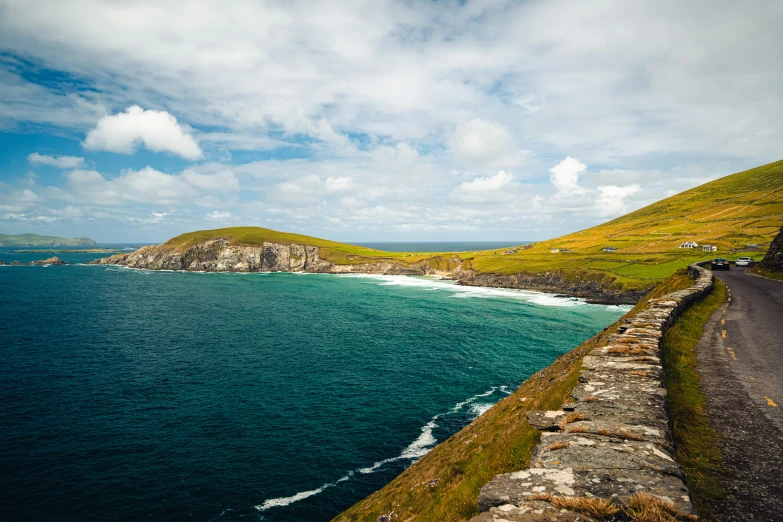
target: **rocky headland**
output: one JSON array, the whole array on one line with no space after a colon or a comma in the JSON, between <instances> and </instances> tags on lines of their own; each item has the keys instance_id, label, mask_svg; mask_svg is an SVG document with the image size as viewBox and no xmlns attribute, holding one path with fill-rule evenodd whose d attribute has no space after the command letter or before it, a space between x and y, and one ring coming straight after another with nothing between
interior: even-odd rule
<instances>
[{"instance_id":1,"label":"rocky headland","mask_svg":"<svg viewBox=\"0 0 783 522\"><path fill-rule=\"evenodd\" d=\"M68 264L55 256L47 259L25 262L14 261L10 263L5 263L0 259L0 265L7 266L32 266L55 265L61 265Z\"/></svg>"},{"instance_id":2,"label":"rocky headland","mask_svg":"<svg viewBox=\"0 0 783 522\"><path fill-rule=\"evenodd\" d=\"M96 260L92 264L117 265L140 269L214 272L297 272L343 274L349 273L395 275L436 275L451 278L463 285L510 288L563 294L583 298L592 303L607 304L634 304L645 295L644 291L629 291L618 288L612 281L576 277L569 278L557 272L504 274L478 273L457 254L448 254L418 261L406 262L397 258L383 258L347 263L334 262L322 256L320 247L306 244L271 242L266 241L259 245L233 244L226 236L206 240L184 248L174 248L167 244L147 246L130 253L123 253Z\"/></svg>"}]
</instances>

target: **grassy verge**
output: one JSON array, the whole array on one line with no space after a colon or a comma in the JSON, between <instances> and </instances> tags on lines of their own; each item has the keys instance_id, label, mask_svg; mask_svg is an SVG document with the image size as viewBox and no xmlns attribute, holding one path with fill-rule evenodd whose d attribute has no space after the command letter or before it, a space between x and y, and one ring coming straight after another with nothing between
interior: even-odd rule
<instances>
[{"instance_id":1,"label":"grassy verge","mask_svg":"<svg viewBox=\"0 0 783 522\"><path fill-rule=\"evenodd\" d=\"M695 348L702 335L704 326L712 314L726 300L726 286L716 279L713 291L707 298L688 309L665 335L663 347L663 362L665 370L665 379L672 422L677 461L683 466L695 508L708 520L713 518L704 504L725 494L718 480L723 471L722 457L718 444L720 437L708 422L706 397L701 392L699 375L697 371L698 363Z\"/></svg>"},{"instance_id":2,"label":"grassy verge","mask_svg":"<svg viewBox=\"0 0 783 522\"><path fill-rule=\"evenodd\" d=\"M553 364L530 377L522 386L458 433L439 445L386 486L337 516L334 521L356 521L375 522L380 515L394 512L393 521L415 520L419 522L465 521L478 513L478 490L497 474L519 470L527 466L534 447L540 440L540 432L527 423L525 413L532 410L556 409L568 399L577 382L582 360L592 349L606 343L607 337L616 331L619 321L604 331L586 341L570 352L557 358ZM653 290L647 298L653 298L690 286L694 282L683 270L679 270ZM648 307L646 298L628 313L634 314Z\"/></svg>"}]
</instances>

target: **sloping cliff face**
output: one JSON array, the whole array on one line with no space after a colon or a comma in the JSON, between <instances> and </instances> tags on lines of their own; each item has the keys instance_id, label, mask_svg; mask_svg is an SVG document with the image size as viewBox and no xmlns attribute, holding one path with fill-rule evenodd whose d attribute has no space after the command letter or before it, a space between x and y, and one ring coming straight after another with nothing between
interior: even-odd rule
<instances>
[{"instance_id":1,"label":"sloping cliff face","mask_svg":"<svg viewBox=\"0 0 783 522\"><path fill-rule=\"evenodd\" d=\"M451 275L463 285L474 286L512 288L526 290L532 290L549 293L562 293L577 297L585 298L587 302L598 304L635 304L647 294L646 290L625 291L615 286L611 280L600 280L578 277L570 279L558 272L505 274L485 273L477 273L472 270L466 270L458 269Z\"/></svg>"},{"instance_id":2,"label":"sloping cliff face","mask_svg":"<svg viewBox=\"0 0 783 522\"><path fill-rule=\"evenodd\" d=\"M319 257L319 247L308 245L267 242L260 246L249 246L231 245L225 237L202 242L181 251L166 249L158 245L143 247L132 253L116 255L94 261L93 264L108 264L155 270L171 270L221 272L256 272L260 271L279 272L348 273L366 273L412 275L423 275L428 273L427 267L420 265L406 265L385 261L374 263L347 265L337 265Z\"/></svg>"}]
</instances>

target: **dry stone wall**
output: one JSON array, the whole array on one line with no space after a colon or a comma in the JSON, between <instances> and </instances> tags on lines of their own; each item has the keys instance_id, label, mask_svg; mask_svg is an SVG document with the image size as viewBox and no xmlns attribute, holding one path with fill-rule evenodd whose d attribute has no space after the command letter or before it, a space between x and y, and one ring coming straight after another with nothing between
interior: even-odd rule
<instances>
[{"instance_id":1,"label":"dry stone wall","mask_svg":"<svg viewBox=\"0 0 783 522\"><path fill-rule=\"evenodd\" d=\"M693 510L683 472L676 462L666 406L666 394L660 357L662 336L684 310L711 293L714 278L709 270L693 265L688 269L697 281L693 286L650 301L648 309L626 319L615 335L610 336L608 345L597 348L584 359L578 385L572 394L576 401L562 406L561 410L532 412L527 413L530 424L543 431L541 442L535 449L528 469L496 476L481 489L479 499L481 514L473 518L472 522L512 522L593 520L584 510L562 507L589 503L589 499L608 499L619 508L640 491L670 502L682 516L692 514Z\"/></svg>"}]
</instances>

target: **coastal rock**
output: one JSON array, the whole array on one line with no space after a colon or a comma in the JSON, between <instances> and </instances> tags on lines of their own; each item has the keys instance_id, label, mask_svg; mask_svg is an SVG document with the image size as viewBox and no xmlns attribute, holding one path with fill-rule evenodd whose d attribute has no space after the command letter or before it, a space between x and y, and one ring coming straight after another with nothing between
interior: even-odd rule
<instances>
[{"instance_id":1,"label":"coastal rock","mask_svg":"<svg viewBox=\"0 0 783 522\"><path fill-rule=\"evenodd\" d=\"M0 266L37 266L60 265L68 264L55 256L43 260L39 260L27 262L14 261L10 263L6 263L0 260Z\"/></svg>"},{"instance_id":2,"label":"coastal rock","mask_svg":"<svg viewBox=\"0 0 783 522\"><path fill-rule=\"evenodd\" d=\"M620 304L635 304L645 296L648 291L642 290L624 291L615 285L613 280L596 280L579 278L571 279L558 272L505 274L483 273L479 274L472 270L464 270L458 269L453 274L459 281L460 285L509 288L513 288L551 293L561 293L565 292L569 295L584 298L590 303L615 305Z\"/></svg>"}]
</instances>

